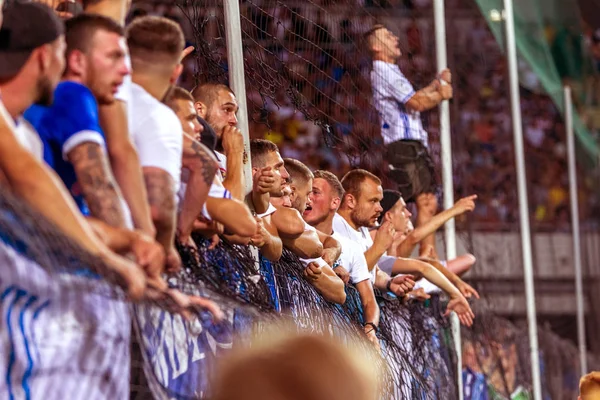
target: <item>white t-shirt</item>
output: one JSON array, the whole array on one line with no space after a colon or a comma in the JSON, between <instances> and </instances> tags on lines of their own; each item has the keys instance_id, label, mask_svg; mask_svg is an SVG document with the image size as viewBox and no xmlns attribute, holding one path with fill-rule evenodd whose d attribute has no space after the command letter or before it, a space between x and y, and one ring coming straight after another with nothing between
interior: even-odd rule
<instances>
[{"instance_id":1,"label":"white t-shirt","mask_svg":"<svg viewBox=\"0 0 600 400\"><path fill-rule=\"evenodd\" d=\"M43 160L43 144L38 134L33 126L21 116L19 116L16 122L8 112L0 98L0 118L4 119L9 128L12 130L20 144L27 149L39 160Z\"/></svg>"},{"instance_id":2,"label":"white t-shirt","mask_svg":"<svg viewBox=\"0 0 600 400\"><path fill-rule=\"evenodd\" d=\"M271 204L269 203L268 209L263 213L261 214L257 214L257 217L262 218L271 215L277 211L277 208Z\"/></svg>"},{"instance_id":3,"label":"white t-shirt","mask_svg":"<svg viewBox=\"0 0 600 400\"><path fill-rule=\"evenodd\" d=\"M22 117L18 117L16 125L14 129L15 136L22 146L26 148L37 160L43 161L44 158L43 153L43 144L38 134L33 126L26 120Z\"/></svg>"},{"instance_id":4,"label":"white t-shirt","mask_svg":"<svg viewBox=\"0 0 600 400\"><path fill-rule=\"evenodd\" d=\"M131 94L132 118L130 122L132 138L137 149L142 167L156 167L168 172L175 182L175 194L180 189L181 175L183 140L183 132L181 124L176 114L168 107L153 97L139 85L132 83L131 88Z\"/></svg>"},{"instance_id":5,"label":"white t-shirt","mask_svg":"<svg viewBox=\"0 0 600 400\"><path fill-rule=\"evenodd\" d=\"M124 77L124 81L119 87L117 93L115 94L115 98L126 103L127 114L128 124L128 130L129 134L131 134L133 119L133 108L131 104L132 98L132 84L131 74L129 74ZM128 53L125 58L125 62L131 72L131 61Z\"/></svg>"},{"instance_id":6,"label":"white t-shirt","mask_svg":"<svg viewBox=\"0 0 600 400\"><path fill-rule=\"evenodd\" d=\"M356 245L354 242L346 238L334 231L334 232L331 236L339 242L342 250L339 258L340 266L344 267L349 272L351 283L356 284L369 279L373 282L373 274L369 273L367 262L364 255Z\"/></svg>"},{"instance_id":7,"label":"white t-shirt","mask_svg":"<svg viewBox=\"0 0 600 400\"><path fill-rule=\"evenodd\" d=\"M399 140L409 139L420 140L426 147L428 144L428 133L423 129L420 113L408 110L405 105L415 93L413 86L402 73L397 65L376 60L371 71L371 78L374 106L379 111L381 126L381 134L386 145Z\"/></svg>"},{"instance_id":8,"label":"white t-shirt","mask_svg":"<svg viewBox=\"0 0 600 400\"><path fill-rule=\"evenodd\" d=\"M220 178L223 180L226 178L227 170L227 159L225 155L219 152L215 151L217 158L217 160L219 167Z\"/></svg>"},{"instance_id":9,"label":"white t-shirt","mask_svg":"<svg viewBox=\"0 0 600 400\"><path fill-rule=\"evenodd\" d=\"M373 241L366 227L361 227L357 230L350 226L346 220L340 215L336 213L333 220L333 230L340 235L360 245L359 250L363 252L363 253L373 246ZM377 266L383 271L390 275L392 274L393 265L396 261L396 257L384 255L377 261ZM375 268L370 272L374 276L375 272Z\"/></svg>"}]
</instances>

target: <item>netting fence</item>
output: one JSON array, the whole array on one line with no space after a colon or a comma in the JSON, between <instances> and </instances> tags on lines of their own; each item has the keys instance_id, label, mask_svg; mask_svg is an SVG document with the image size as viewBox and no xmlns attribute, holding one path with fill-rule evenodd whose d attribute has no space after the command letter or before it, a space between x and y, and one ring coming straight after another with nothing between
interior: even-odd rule
<instances>
[{"instance_id":1,"label":"netting fence","mask_svg":"<svg viewBox=\"0 0 600 400\"><path fill-rule=\"evenodd\" d=\"M263 260L258 271L248 250L223 242L210 252L203 238L196 237L199 253L180 247L186 268L172 282L186 292L213 297L226 311L228 321L216 327L207 317L190 323L170 313L167 305L154 303L131 305L114 285L84 278L74 272L102 265L71 244L28 208L4 190L0 194L0 232L5 248L6 275L37 295L35 302L13 288L2 286L2 293L32 311L49 299L60 305L56 314L66 312L87 293L94 293L89 305L107 303L109 308L135 307L134 330L139 348L132 361L132 398L202 398L210 395L210 376L219 357L237 345L244 345L244 333L287 315L301 329L328 333L355 346L370 346L360 339L361 312L355 291L348 287L348 302L341 308L325 302L300 276L300 265L289 252L275 266ZM432 10L425 1L318 1L292 2L257 0L242 2L242 25L251 137L267 138L279 145L283 156L300 159L312 168L330 170L339 176L357 165L386 176L378 118L373 102L368 74L372 63L360 37L375 22L385 22L399 37L405 54L399 66L416 88L426 86L435 75ZM448 44L455 94L451 105L455 186L458 196L477 193L480 197L476 213L459 221L461 249L475 254L479 260L471 279L492 305L478 305L474 329L462 330L464 386L473 398L521 398L531 385L527 331L520 318L504 318L512 311L497 306L507 295L517 303L522 276L518 243L515 179L505 61L502 50L474 2L447 1ZM522 92L532 216L538 247L552 252L537 251L536 268L538 289L551 295L570 293L571 264L560 244L570 240L564 126L558 108L541 89L535 73L524 62L521 77L527 81ZM446 319L440 317L439 299L426 304L405 305L382 299L382 363L389 367L381 385L388 398L456 398L455 357ZM228 70L222 2L179 0L175 2L135 2L133 16L146 12L169 16L182 24L189 40L197 49L180 82L189 89L199 81L226 81ZM576 346L552 332L573 338L574 323L568 307L540 326L541 363L546 397L554 399L574 399L578 374ZM580 169L581 219L587 236L584 247L587 280L589 336L598 331L594 297L598 274L598 169ZM89 364L73 362L67 371L60 364L30 371L30 381L44 382L41 388L51 398L85 398L85 385L78 389L61 387L57 379L64 371L100 376L119 360L116 351L91 372ZM439 125L436 109L421 116L430 138L430 149L439 161ZM38 278L27 275L14 257L36 263ZM126 332L105 332L112 341L126 336ZM86 349L64 349L65 354L86 354ZM590 369L600 369L599 361L590 354ZM99 315L96 326L110 326ZM542 314L551 310L538 303ZM562 233L557 240L549 231Z\"/></svg>"},{"instance_id":2,"label":"netting fence","mask_svg":"<svg viewBox=\"0 0 600 400\"><path fill-rule=\"evenodd\" d=\"M3 263L1 280L3 299L13 299L2 303L4 320L22 305L20 319L29 318L26 311L43 316L37 322L34 317L23 338L25 347L15 341L8 341L7 353L25 351L30 357L14 357L10 369L16 382L27 370L31 393L43 393L46 398L87 398L95 379L113 383L109 377L129 373L128 309L133 309L133 331L140 350L133 352L131 398L206 398L210 392L210 380L219 358L237 346L247 345L245 338L265 324L278 320L291 320L299 330L327 334L347 344L371 353L372 345L361 338L361 308L356 290L347 287L348 301L341 307L324 301L301 276L301 263L288 251L276 265L263 260L258 272L243 261L249 251L223 242L215 250L206 250L206 240L198 239L200 260L188 249L181 248L185 269L175 280L182 291L212 298L227 314L226 322L216 324L206 315L187 321L169 311L168 305L157 302L130 304L115 285L97 278L103 264L85 253L40 216L4 189L0 194L0 227ZM454 349L447 320L442 317L443 300L436 295L428 302L403 305L396 300L379 298L382 314L380 340L383 353L373 359L382 365L382 398L452 399L456 397ZM530 387L526 330L496 315L487 306L475 304L477 317L473 328L462 330L465 390L474 390L480 384L497 398L515 398L516 393L525 393ZM539 337L546 392L550 398L569 398L577 389L576 347L547 329L542 329ZM74 374L83 378L78 388L61 386L60 374ZM48 346L55 353L51 365L38 365L38 360L46 360ZM123 396L123 387L113 387L106 383L104 392ZM63 318L76 312L78 324ZM599 368L598 360L590 356L590 368ZM30 365L18 365L21 360L30 360ZM74 340L78 332L85 341ZM63 340L66 332L72 341Z\"/></svg>"}]
</instances>

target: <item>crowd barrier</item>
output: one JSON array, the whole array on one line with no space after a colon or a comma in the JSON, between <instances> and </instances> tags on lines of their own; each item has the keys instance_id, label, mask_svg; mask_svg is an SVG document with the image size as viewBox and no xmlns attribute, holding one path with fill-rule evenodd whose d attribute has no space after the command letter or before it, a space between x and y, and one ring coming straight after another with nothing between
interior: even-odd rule
<instances>
[{"instance_id":1,"label":"crowd barrier","mask_svg":"<svg viewBox=\"0 0 600 400\"><path fill-rule=\"evenodd\" d=\"M40 215L4 189L0 192L0 257L4 266L0 271L0 286L3 323L20 300L26 302L18 318L27 319L26 308L33 313L50 303L55 309L55 329L67 328L68 319L59 317L62 311L66 315L78 308L88 312L93 308L131 308L133 334L130 398L183 399L209 398L211 378L219 358L236 347L249 345L248 338L270 325L281 321L292 322L298 331L324 334L366 353L373 354L373 345L362 338L362 311L358 294L352 286L347 287L347 302L340 307L327 302L302 278L302 265L296 256L286 250L278 263L271 263L263 259L257 265L249 248L232 245L223 240L214 250L208 250L208 242L201 237L195 237L199 251L179 246L185 267L168 283L187 293L205 296L219 303L227 316L223 323L215 324L207 313L189 321L169 312L168 304L159 301L130 304L115 283L97 278L104 265L86 253L58 231ZM443 298L434 295L429 301L403 304L397 299L378 293L381 308L380 339L381 353L373 356L374 367L381 371L381 399L457 399L456 356L448 321L442 316L445 306ZM474 328L462 330L464 390L469 399L529 399L530 382L527 331L496 315L481 301L474 304L476 315ZM0 364L14 370L21 359L29 391L41 390L47 399L85 397L86 386L65 389L59 377L64 373L90 376L90 386L99 373L96 369L100 359L106 367L103 373L125 373L117 355L87 354L85 346L65 346L62 358L71 362L38 365L32 362L31 349L16 349L15 344L6 340L6 330L2 328L3 354L15 354ZM542 327L540 333L540 349L545 399L574 399L578 381L576 347ZM109 340L120 340L119 333L129 321L105 321L98 312L83 315ZM590 356L590 368L599 368L598 360ZM27 300L24 292L36 294Z\"/></svg>"}]
</instances>

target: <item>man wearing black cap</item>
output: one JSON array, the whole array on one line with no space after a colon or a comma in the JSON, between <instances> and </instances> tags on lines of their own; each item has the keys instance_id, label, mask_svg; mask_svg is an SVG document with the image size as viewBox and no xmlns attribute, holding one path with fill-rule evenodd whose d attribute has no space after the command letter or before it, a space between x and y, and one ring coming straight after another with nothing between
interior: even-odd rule
<instances>
[{"instance_id":1,"label":"man wearing black cap","mask_svg":"<svg viewBox=\"0 0 600 400\"><path fill-rule=\"evenodd\" d=\"M0 88L4 105L15 123L14 133L21 144L41 160L42 146L38 136L22 117L23 112L33 103L49 106L52 102L54 89L57 85L64 68L64 53L65 47L63 23L57 18L48 15L48 9L41 5L25 5L17 3L7 10L7 19L0 38L0 45L2 49L0 53ZM31 17L42 22L35 29L27 28Z\"/></svg>"},{"instance_id":2,"label":"man wearing black cap","mask_svg":"<svg viewBox=\"0 0 600 400\"><path fill-rule=\"evenodd\" d=\"M99 241L56 176L31 154L11 132L19 131L24 124L21 119L21 113L34 102L51 103L54 87L59 80L64 68L64 40L62 23L50 8L42 4L14 2L5 9L6 21L0 32L0 88L7 111L0 121L0 170L6 178L11 189L55 224L57 228L92 254L98 256L113 272L117 272L126 287L134 297L140 297L145 287L145 274L139 267L124 258L118 257ZM37 397L70 398L76 385L68 386L62 378L60 384L49 387L37 371L41 364L51 378L70 376L78 381L78 389L89 392L92 388L73 374L60 374L73 367L73 349L86 346L86 341L78 341L75 327L91 326L93 318L83 315L96 298L92 296L75 296L69 291L56 292L51 289L56 283L39 265L22 257L22 249L12 247L1 241L3 266L0 270L0 290L5 294L0 305L2 316L8 311L19 318L2 319L0 351L0 373L6 378L3 392L9 398L28 398L30 393ZM72 301L84 300L72 308ZM68 323L61 322L63 317L70 318ZM59 393L64 388L70 393Z\"/></svg>"}]
</instances>

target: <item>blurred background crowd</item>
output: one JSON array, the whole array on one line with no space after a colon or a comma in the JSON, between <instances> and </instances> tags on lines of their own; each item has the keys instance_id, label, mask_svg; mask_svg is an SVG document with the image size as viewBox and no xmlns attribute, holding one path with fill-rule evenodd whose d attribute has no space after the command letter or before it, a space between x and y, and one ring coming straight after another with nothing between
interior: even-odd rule
<instances>
[{"instance_id":1,"label":"blurred background crowd","mask_svg":"<svg viewBox=\"0 0 600 400\"><path fill-rule=\"evenodd\" d=\"M250 67L261 68L261 63L251 61L262 56L275 58L286 65L287 77L302 95L305 108L295 106L284 88L273 85L271 99L261 95L267 82L259 86L249 84L248 97L252 105L250 137L270 139L279 146L283 156L299 159L312 168L328 169L340 177L354 165L383 168L382 154L376 150L381 143L377 120L371 105L369 80L370 58L361 46L361 36L374 20L384 20L401 38L403 57L399 67L416 88L427 85L436 74L432 5L431 0L373 0L357 1L354 9L347 1L313 1L283 6L257 0L241 2L246 24L245 51ZM455 94L451 107L455 190L459 196L475 193L479 195L478 206L468 223L477 230L515 230L518 220L512 124L507 84L508 71L502 51L473 1L451 0L445 5L458 19L447 18L449 60L455 82ZM562 117L550 98L540 91L523 89L521 99L532 222L537 230L565 231L569 229L567 164L566 157L565 128ZM195 45L197 35L181 8L171 2L135 2L130 18L147 14L166 16L182 24L190 44ZM600 199L594 188L597 171L580 172L580 212L584 228L598 226L593 216L600 213ZM215 41L214 49L220 52L221 68L226 70L224 35L214 18L218 11L209 5L196 11L205 19L203 35L207 42ZM424 125L429 133L431 150L439 166L439 118L436 112L423 114ZM588 29L581 41L582 51L597 56L595 68L600 67L600 37ZM199 65L191 58L180 83L190 90L194 85ZM529 88L539 87L536 76L522 64L521 78ZM317 126L297 108L325 115L328 126ZM598 138L593 107L582 114L593 135ZM547 34L559 48L562 37L549 29Z\"/></svg>"}]
</instances>

